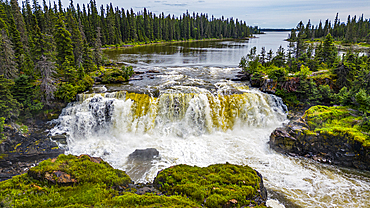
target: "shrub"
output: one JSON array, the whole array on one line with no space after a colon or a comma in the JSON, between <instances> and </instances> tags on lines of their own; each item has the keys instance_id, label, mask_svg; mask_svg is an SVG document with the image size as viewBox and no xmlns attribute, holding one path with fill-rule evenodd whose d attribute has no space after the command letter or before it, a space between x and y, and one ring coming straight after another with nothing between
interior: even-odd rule
<instances>
[{"instance_id":1,"label":"shrub","mask_svg":"<svg viewBox=\"0 0 370 208\"><path fill-rule=\"evenodd\" d=\"M74 100L77 94L77 90L79 90L75 86L69 83L62 83L58 89L56 93L56 97L67 102Z\"/></svg>"},{"instance_id":2,"label":"shrub","mask_svg":"<svg viewBox=\"0 0 370 208\"><path fill-rule=\"evenodd\" d=\"M286 69L284 68L273 66L272 67L268 72L268 77L271 79L278 81L284 81L286 79L287 73Z\"/></svg>"}]
</instances>

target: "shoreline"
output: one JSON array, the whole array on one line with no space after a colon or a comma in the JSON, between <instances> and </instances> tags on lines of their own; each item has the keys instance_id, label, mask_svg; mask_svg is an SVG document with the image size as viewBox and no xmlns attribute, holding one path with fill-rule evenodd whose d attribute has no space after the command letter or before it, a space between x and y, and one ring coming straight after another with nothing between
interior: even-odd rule
<instances>
[{"instance_id":1,"label":"shoreline","mask_svg":"<svg viewBox=\"0 0 370 208\"><path fill-rule=\"evenodd\" d=\"M130 43L116 47L117 46L104 47L100 48L104 51L109 50L115 50L131 48L137 47L141 47L155 45L168 44L175 43L194 42L200 42L213 41L232 40L248 40L252 38L259 38L255 36L249 36L251 37L239 38L217 38L199 39L180 40L168 41L163 41L147 43L142 43L138 42L134 43Z\"/></svg>"}]
</instances>

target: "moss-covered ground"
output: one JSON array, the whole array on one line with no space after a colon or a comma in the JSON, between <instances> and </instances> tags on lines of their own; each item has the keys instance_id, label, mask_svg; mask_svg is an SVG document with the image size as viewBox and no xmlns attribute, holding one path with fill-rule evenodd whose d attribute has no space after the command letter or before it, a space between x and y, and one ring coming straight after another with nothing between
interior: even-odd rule
<instances>
[{"instance_id":1,"label":"moss-covered ground","mask_svg":"<svg viewBox=\"0 0 370 208\"><path fill-rule=\"evenodd\" d=\"M226 164L212 165L206 168L193 167L185 165L179 165L166 169L159 173L155 180L155 185L163 193L149 193L142 195L136 194L129 176L123 171L115 169L99 158L95 158L84 155L78 157L70 155L61 155L57 158L47 160L32 168L25 174L16 176L9 180L0 183L0 207L199 207L203 206L210 207L221 207L225 205L232 205L232 207L240 207L244 205L253 205L258 204L252 199L260 199L260 178L254 170L246 166L241 166ZM266 207L262 204L256 207Z\"/></svg>"},{"instance_id":2,"label":"moss-covered ground","mask_svg":"<svg viewBox=\"0 0 370 208\"><path fill-rule=\"evenodd\" d=\"M305 113L304 118L309 126L310 128L309 133L323 133L328 135L337 136L341 136L358 141L365 147L370 147L370 137L368 133L363 128L361 124L363 119L363 116L358 115L357 111L343 106L336 106L332 107L322 106L318 105L310 108Z\"/></svg>"}]
</instances>

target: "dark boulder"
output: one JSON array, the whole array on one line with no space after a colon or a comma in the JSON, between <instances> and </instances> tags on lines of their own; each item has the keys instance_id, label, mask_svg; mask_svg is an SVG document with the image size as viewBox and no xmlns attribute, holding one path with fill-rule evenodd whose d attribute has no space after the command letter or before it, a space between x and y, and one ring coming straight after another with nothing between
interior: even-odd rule
<instances>
[{"instance_id":1,"label":"dark boulder","mask_svg":"<svg viewBox=\"0 0 370 208\"><path fill-rule=\"evenodd\" d=\"M154 148L149 148L145 149L137 149L132 153L129 156L129 160L134 160L149 161L153 160L155 158L159 157L159 151Z\"/></svg>"},{"instance_id":2,"label":"dark boulder","mask_svg":"<svg viewBox=\"0 0 370 208\"><path fill-rule=\"evenodd\" d=\"M154 148L149 148L145 149L137 149L132 153L128 156L126 173L135 181L140 181L144 175L144 178L147 173L148 173L153 166L153 161L156 160L160 159L159 156L159 151Z\"/></svg>"}]
</instances>

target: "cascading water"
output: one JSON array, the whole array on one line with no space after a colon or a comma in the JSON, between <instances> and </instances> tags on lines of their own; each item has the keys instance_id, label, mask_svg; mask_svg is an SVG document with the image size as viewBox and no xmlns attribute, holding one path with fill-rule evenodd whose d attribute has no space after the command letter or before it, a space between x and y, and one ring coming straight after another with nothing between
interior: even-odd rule
<instances>
[{"instance_id":1,"label":"cascading water","mask_svg":"<svg viewBox=\"0 0 370 208\"><path fill-rule=\"evenodd\" d=\"M151 181L159 170L177 164L207 166L211 164L228 162L236 164L249 165L263 174L265 186L273 193L278 193L288 200L302 207L370 207L370 173L321 164L304 158L295 158L279 154L269 148L268 141L272 131L286 122L286 109L280 99L275 96L262 93L257 90L250 90L241 83L229 81L236 77L240 69L235 67L242 56L246 55L256 40L268 50L270 46L288 45L283 40L288 34L274 33L268 34L251 41L212 41L181 43L165 45L157 45L110 51L105 54L117 62L123 62L135 66L135 70L140 72L141 78L122 85L98 86L92 90L102 94L80 94L77 102L71 103L64 109L55 128L51 130L52 134L67 134L67 152L75 155L84 154L101 157L115 167L124 170L137 182ZM134 163L127 157L137 149L156 148L159 152L159 157L150 162ZM268 201L270 206L275 207L272 201ZM148 70L159 72L154 74Z\"/></svg>"},{"instance_id":2,"label":"cascading water","mask_svg":"<svg viewBox=\"0 0 370 208\"><path fill-rule=\"evenodd\" d=\"M79 101L70 104L63 111L58 120L59 124L52 130L52 134L59 134L66 133L68 137L68 153L77 155L84 154L101 157L115 167L127 171L136 182L144 182L151 181L159 170L177 164L185 164L201 166L207 166L211 164L228 162L238 164L248 165L256 169L264 175L266 185L269 189L282 193L290 200L305 207L367 207L370 194L370 180L364 176L355 175L334 167L318 164L305 159L288 157L276 153L268 147L269 134L277 127L286 121L286 108L278 97L262 93L257 90L249 90L241 89L231 94L219 92L213 93L204 89L192 87L184 87L161 91L157 97L146 94L133 93L122 91L112 93L94 94L84 94L79 96ZM128 162L128 155L137 149L156 148L160 153L160 157L150 163L143 165L134 165Z\"/></svg>"}]
</instances>

